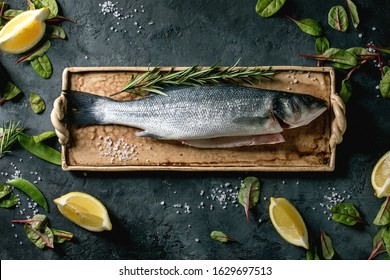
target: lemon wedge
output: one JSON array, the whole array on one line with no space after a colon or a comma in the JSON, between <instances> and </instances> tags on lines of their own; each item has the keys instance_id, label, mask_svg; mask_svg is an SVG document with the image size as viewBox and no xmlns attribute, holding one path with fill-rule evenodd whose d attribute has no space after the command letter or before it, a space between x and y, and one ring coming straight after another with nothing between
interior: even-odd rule
<instances>
[{"instance_id":1,"label":"lemon wedge","mask_svg":"<svg viewBox=\"0 0 390 280\"><path fill-rule=\"evenodd\" d=\"M270 201L269 212L271 221L273 225L282 238L291 244L302 247L309 250L308 234L306 226L299 212L287 199L283 198L277 198L271 197Z\"/></svg>"},{"instance_id":2,"label":"lemon wedge","mask_svg":"<svg viewBox=\"0 0 390 280\"><path fill-rule=\"evenodd\" d=\"M389 151L384 155L382 156L376 164L372 172L371 178L371 182L373 187L375 191L375 195L379 198L386 197L390 196L390 151Z\"/></svg>"},{"instance_id":3,"label":"lemon wedge","mask_svg":"<svg viewBox=\"0 0 390 280\"><path fill-rule=\"evenodd\" d=\"M1 30L0 33L0 50L7 53L14 54L18 54L23 53L29 50L35 46L42 38L44 34L46 29L46 25L44 21L48 18L50 14L50 10L47 8L43 8L41 9L25 11L11 19Z\"/></svg>"},{"instance_id":4,"label":"lemon wedge","mask_svg":"<svg viewBox=\"0 0 390 280\"><path fill-rule=\"evenodd\" d=\"M71 192L60 197L55 199L54 201L62 215L63 215L71 221L83 228L91 231L98 232L105 230L112 230L112 225L108 213L104 205L98 200L94 197L88 194L80 192Z\"/></svg>"}]
</instances>

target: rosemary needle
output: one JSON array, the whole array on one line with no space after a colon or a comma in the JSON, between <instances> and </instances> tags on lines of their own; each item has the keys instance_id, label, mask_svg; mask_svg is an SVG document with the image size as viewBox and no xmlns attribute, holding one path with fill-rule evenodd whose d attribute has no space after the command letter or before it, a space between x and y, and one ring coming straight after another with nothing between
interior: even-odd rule
<instances>
[{"instance_id":1,"label":"rosemary needle","mask_svg":"<svg viewBox=\"0 0 390 280\"><path fill-rule=\"evenodd\" d=\"M0 159L5 155L3 154L10 152L10 150L9 150L11 146L18 138L19 133L24 129L20 127L20 121L15 124L10 119L9 123L8 128L5 128L5 123L3 122L0 132Z\"/></svg>"},{"instance_id":2,"label":"rosemary needle","mask_svg":"<svg viewBox=\"0 0 390 280\"><path fill-rule=\"evenodd\" d=\"M111 95L113 96L125 91L134 91L151 92L163 95L167 95L163 91L164 88L168 86L199 86L208 84L231 83L238 83L243 81L250 84L253 84L261 78L270 78L274 75L274 71L269 68L266 71L259 68L235 68L239 62L238 60L235 64L226 68L223 68L216 64L208 68L204 68L197 66L190 67L186 69L177 71L172 67L169 72L160 72L160 68L156 67L142 74L132 76L128 83L122 90Z\"/></svg>"}]
</instances>

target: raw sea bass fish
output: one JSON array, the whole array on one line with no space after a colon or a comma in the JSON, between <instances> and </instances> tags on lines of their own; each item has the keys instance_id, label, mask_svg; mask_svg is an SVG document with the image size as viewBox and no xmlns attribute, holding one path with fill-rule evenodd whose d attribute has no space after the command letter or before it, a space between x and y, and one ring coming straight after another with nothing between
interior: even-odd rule
<instances>
[{"instance_id":1,"label":"raw sea bass fish","mask_svg":"<svg viewBox=\"0 0 390 280\"><path fill-rule=\"evenodd\" d=\"M150 137L165 140L178 140L187 145L202 148L225 148L285 142L280 132L287 128L292 128L306 125L323 113L326 109L325 101L309 95L272 91L229 85L215 85L213 86L178 87L165 88L164 92L169 96L153 95L143 99L134 101L116 101L109 98L75 91L68 91L66 95L68 100L68 110L67 123L81 125L104 124L117 124L143 129L135 135L142 137Z\"/></svg>"}]
</instances>

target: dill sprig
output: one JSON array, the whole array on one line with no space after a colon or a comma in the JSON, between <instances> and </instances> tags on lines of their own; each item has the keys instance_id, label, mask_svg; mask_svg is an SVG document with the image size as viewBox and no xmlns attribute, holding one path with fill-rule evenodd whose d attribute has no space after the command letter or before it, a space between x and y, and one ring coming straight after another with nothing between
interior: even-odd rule
<instances>
[{"instance_id":1,"label":"dill sprig","mask_svg":"<svg viewBox=\"0 0 390 280\"><path fill-rule=\"evenodd\" d=\"M11 119L9 122L8 128L5 128L5 123L3 122L0 132L0 159L7 153L11 151L9 150L12 145L18 138L19 133L24 129L20 127L20 122L14 123Z\"/></svg>"},{"instance_id":2,"label":"dill sprig","mask_svg":"<svg viewBox=\"0 0 390 280\"><path fill-rule=\"evenodd\" d=\"M256 82L260 82L260 78L270 78L274 75L274 71L269 68L266 71L259 68L251 68L247 67L243 68L235 68L239 61L237 61L234 65L224 68L217 64L207 68L203 68L199 66L194 66L183 70L177 71L173 68L166 72L161 72L160 67L155 67L148 71L142 74L132 76L128 84L119 92L112 94L111 97L124 91L149 92L166 95L163 91L164 88L168 86L200 86L208 84L231 83L236 83L234 84L245 82L252 85Z\"/></svg>"}]
</instances>

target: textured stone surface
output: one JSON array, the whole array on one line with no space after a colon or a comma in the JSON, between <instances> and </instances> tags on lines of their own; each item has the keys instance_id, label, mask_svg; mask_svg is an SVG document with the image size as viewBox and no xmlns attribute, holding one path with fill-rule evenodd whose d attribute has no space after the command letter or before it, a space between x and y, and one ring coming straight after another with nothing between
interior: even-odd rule
<instances>
[{"instance_id":1,"label":"textured stone surface","mask_svg":"<svg viewBox=\"0 0 390 280\"><path fill-rule=\"evenodd\" d=\"M389 149L389 101L377 96L380 92L375 89L380 77L379 71L369 62L352 77L354 93L347 107L348 126L344 141L337 149L336 171L329 173L182 173L158 172L120 173L64 172L58 167L42 161L16 146L13 153L0 160L0 172L7 172L8 176L0 175L1 184L15 173L14 165L22 172L23 178L34 181L50 201L49 218L53 227L71 231L77 236L73 242L60 245L53 250L40 250L27 240L20 225L11 226L11 218L22 218L17 209L0 209L0 259L305 259L305 251L288 244L274 231L268 215L269 196L287 197L301 212L312 235L318 244L319 229L323 228L332 238L338 259L366 259L371 251L371 240L377 230L372 222L382 201L374 197L370 182L371 171L377 159ZM320 21L333 47L345 48L364 45L372 40L376 45L389 46L390 2L385 0L377 1L355 1L361 14L361 23L358 30L351 28L346 34L339 33L327 26L327 13L331 6L341 1L316 1L315 5L302 1L287 1L286 6L276 16L266 19L258 17L254 10L256 1L186 1L172 0L118 1L125 11L144 5L145 12L136 20L145 28L138 34L131 18L120 23L128 29L127 33L110 31L110 27L117 24L113 17L99 14L99 0L88 1L59 1L63 14L77 20L77 24L63 23L68 36L66 41L54 40L48 55L53 62L54 74L48 81L38 77L27 63L15 64L17 56L0 54L0 59L13 81L23 90L24 96L16 102L8 102L0 107L0 119L22 120L30 135L53 129L48 118L54 101L61 91L61 74L64 67L73 66L179 65L210 65L218 61L227 66L241 57L240 65L301 65L314 66L316 62L298 57L298 53L314 53L314 38L301 32L292 22L281 15L286 14L299 19L311 17ZM81 191L97 196L107 207L114 226L111 232L93 233L83 230L61 216L53 203L53 199L70 191ZM199 194L203 189L207 195L214 188L229 182L236 187L247 174L259 177L263 185L260 204L251 212L251 223L247 223L242 207L223 209L214 202L215 210L207 210L211 202ZM332 187L358 207L369 225L350 228L327 220L324 210L319 204L325 202L324 195L331 195ZM31 91L42 95L48 107L42 115L35 115L28 106L28 97ZM213 230L221 230L241 242L238 244L221 244L210 240L209 233ZM175 203L188 203L192 209L192 214L176 214L177 208L172 208ZM338 84L344 78L345 72L337 71ZM196 208L202 200L207 205L206 209ZM20 5L20 1L7 1L14 7ZM22 203L26 207L26 197L21 193ZM165 200L165 207L159 204Z\"/></svg>"}]
</instances>

